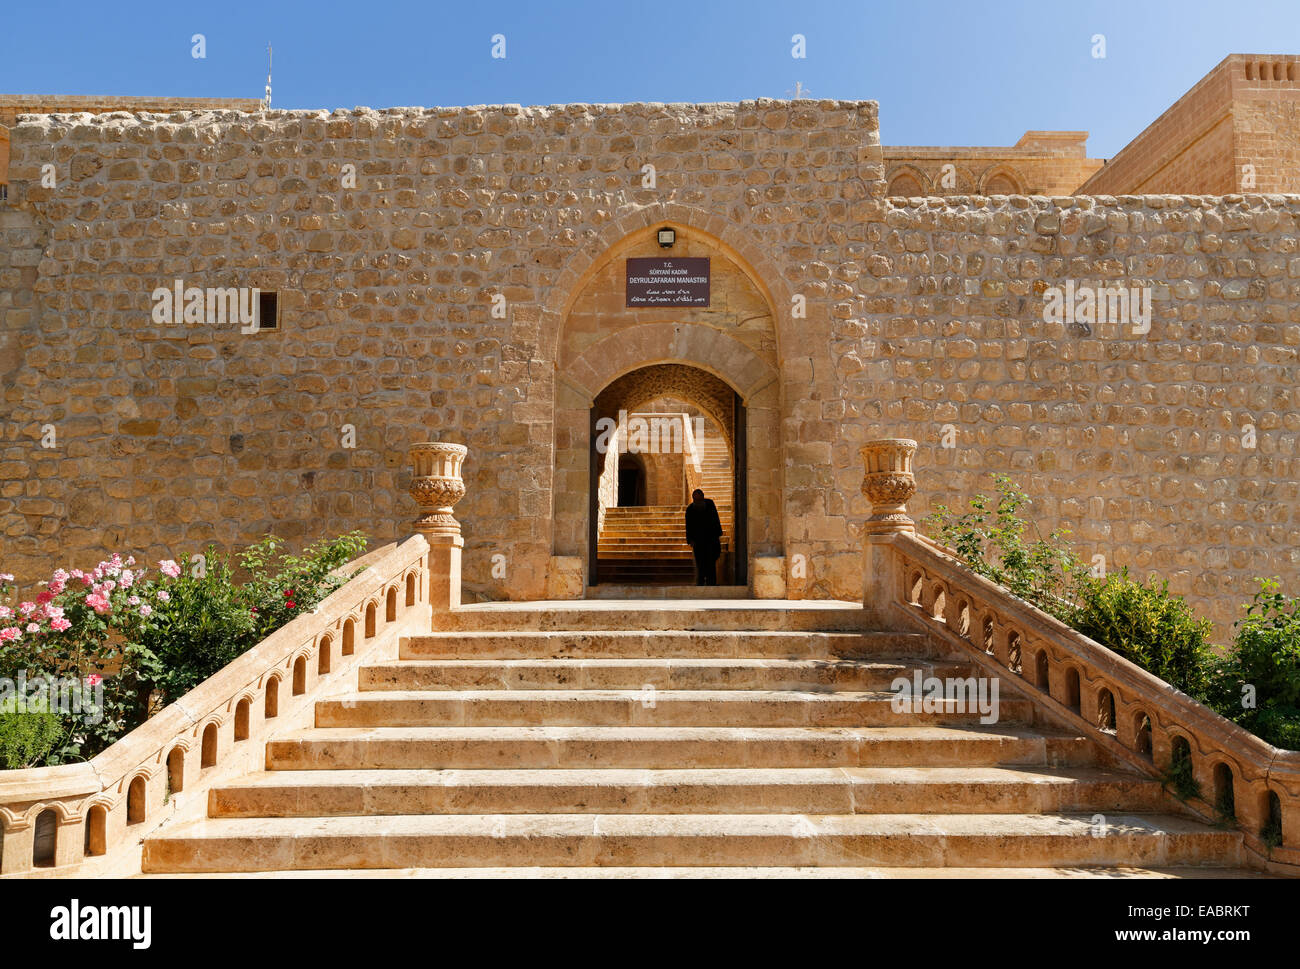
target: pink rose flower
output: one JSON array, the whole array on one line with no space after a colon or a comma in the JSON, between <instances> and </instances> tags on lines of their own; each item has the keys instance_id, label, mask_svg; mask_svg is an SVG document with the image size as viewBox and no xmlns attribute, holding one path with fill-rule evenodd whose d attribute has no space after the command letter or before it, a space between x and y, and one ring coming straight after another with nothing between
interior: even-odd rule
<instances>
[{"instance_id":1,"label":"pink rose flower","mask_svg":"<svg viewBox=\"0 0 1300 969\"><path fill-rule=\"evenodd\" d=\"M40 627L37 623L33 622L26 625L26 632L30 634L35 634L40 632Z\"/></svg>"},{"instance_id":2,"label":"pink rose flower","mask_svg":"<svg viewBox=\"0 0 1300 969\"><path fill-rule=\"evenodd\" d=\"M157 594L157 598L162 602L167 602L171 599L169 591L164 590L160 590Z\"/></svg>"},{"instance_id":3,"label":"pink rose flower","mask_svg":"<svg viewBox=\"0 0 1300 969\"><path fill-rule=\"evenodd\" d=\"M140 604L140 600L138 596L134 595L130 595L127 600L128 604L135 606Z\"/></svg>"},{"instance_id":4,"label":"pink rose flower","mask_svg":"<svg viewBox=\"0 0 1300 969\"><path fill-rule=\"evenodd\" d=\"M20 604L19 610L22 615L27 615L34 611L37 608L35 602L25 601Z\"/></svg>"},{"instance_id":5,"label":"pink rose flower","mask_svg":"<svg viewBox=\"0 0 1300 969\"><path fill-rule=\"evenodd\" d=\"M12 641L21 637L21 630L15 626L11 626L0 629L0 641Z\"/></svg>"},{"instance_id":6,"label":"pink rose flower","mask_svg":"<svg viewBox=\"0 0 1300 969\"><path fill-rule=\"evenodd\" d=\"M93 593L85 598L86 603L92 607L97 614L103 614L111 611L111 604L108 599L101 593Z\"/></svg>"},{"instance_id":7,"label":"pink rose flower","mask_svg":"<svg viewBox=\"0 0 1300 969\"><path fill-rule=\"evenodd\" d=\"M7 606L0 605L0 618L6 618L12 615L12 609Z\"/></svg>"},{"instance_id":8,"label":"pink rose flower","mask_svg":"<svg viewBox=\"0 0 1300 969\"><path fill-rule=\"evenodd\" d=\"M99 674L89 674L86 679L89 686L96 686L103 682L103 677Z\"/></svg>"},{"instance_id":9,"label":"pink rose flower","mask_svg":"<svg viewBox=\"0 0 1300 969\"><path fill-rule=\"evenodd\" d=\"M169 578L177 578L181 572L180 566L173 560L161 560L159 564L160 571Z\"/></svg>"},{"instance_id":10,"label":"pink rose flower","mask_svg":"<svg viewBox=\"0 0 1300 969\"><path fill-rule=\"evenodd\" d=\"M54 594L47 589L39 592L36 598L36 603L43 605L51 601Z\"/></svg>"},{"instance_id":11,"label":"pink rose flower","mask_svg":"<svg viewBox=\"0 0 1300 969\"><path fill-rule=\"evenodd\" d=\"M62 632L71 627L71 622L65 618L57 617L51 621L51 627L56 631Z\"/></svg>"},{"instance_id":12,"label":"pink rose flower","mask_svg":"<svg viewBox=\"0 0 1300 969\"><path fill-rule=\"evenodd\" d=\"M55 570L52 577L53 581L59 583L66 583L70 575L68 572L60 568Z\"/></svg>"},{"instance_id":13,"label":"pink rose flower","mask_svg":"<svg viewBox=\"0 0 1300 969\"><path fill-rule=\"evenodd\" d=\"M131 570L127 569L122 571L120 578L120 584L122 589L130 588L134 581L134 575Z\"/></svg>"},{"instance_id":14,"label":"pink rose flower","mask_svg":"<svg viewBox=\"0 0 1300 969\"><path fill-rule=\"evenodd\" d=\"M152 612L152 608L147 604L141 604L139 607L139 613L141 617L148 617Z\"/></svg>"}]
</instances>

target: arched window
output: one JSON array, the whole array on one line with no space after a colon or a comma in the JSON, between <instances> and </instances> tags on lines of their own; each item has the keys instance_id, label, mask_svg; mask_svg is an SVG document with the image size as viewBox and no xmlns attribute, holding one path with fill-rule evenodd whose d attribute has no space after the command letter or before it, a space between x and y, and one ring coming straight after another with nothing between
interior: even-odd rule
<instances>
[{"instance_id":1,"label":"arched window","mask_svg":"<svg viewBox=\"0 0 1300 969\"><path fill-rule=\"evenodd\" d=\"M1065 684L1065 705L1078 714L1081 710L1080 676L1077 669L1072 667L1067 670Z\"/></svg>"},{"instance_id":2,"label":"arched window","mask_svg":"<svg viewBox=\"0 0 1300 969\"><path fill-rule=\"evenodd\" d=\"M129 825L139 824L146 820L146 779L142 774L132 780L129 786L127 800L127 821Z\"/></svg>"},{"instance_id":3,"label":"arched window","mask_svg":"<svg viewBox=\"0 0 1300 969\"><path fill-rule=\"evenodd\" d=\"M398 594L396 587L391 587L387 590L385 618L386 623L390 623L395 622L397 618Z\"/></svg>"},{"instance_id":4,"label":"arched window","mask_svg":"<svg viewBox=\"0 0 1300 969\"><path fill-rule=\"evenodd\" d=\"M209 723L205 728L202 735L201 756L201 768L205 769L215 766L217 762L218 736L218 728L216 723Z\"/></svg>"},{"instance_id":5,"label":"arched window","mask_svg":"<svg viewBox=\"0 0 1300 969\"><path fill-rule=\"evenodd\" d=\"M167 760L167 773L169 793L175 794L181 792L184 788L184 748L177 746L170 751Z\"/></svg>"},{"instance_id":6,"label":"arched window","mask_svg":"<svg viewBox=\"0 0 1300 969\"><path fill-rule=\"evenodd\" d=\"M57 838L58 818L57 813L52 809L46 809L38 815L34 828L33 853L33 866L38 867L53 867L55 863Z\"/></svg>"},{"instance_id":7,"label":"arched window","mask_svg":"<svg viewBox=\"0 0 1300 969\"><path fill-rule=\"evenodd\" d=\"M405 604L408 607L414 606L417 601L417 586L415 573L410 573L406 576L405 585L405 591L406 595Z\"/></svg>"},{"instance_id":8,"label":"arched window","mask_svg":"<svg viewBox=\"0 0 1300 969\"><path fill-rule=\"evenodd\" d=\"M328 635L324 635L320 642L318 654L318 676L323 676L331 673L332 653L332 638Z\"/></svg>"},{"instance_id":9,"label":"arched window","mask_svg":"<svg viewBox=\"0 0 1300 969\"><path fill-rule=\"evenodd\" d=\"M1102 688L1098 695L1098 726L1102 731L1114 732L1116 727L1116 715L1114 695L1108 688Z\"/></svg>"},{"instance_id":10,"label":"arched window","mask_svg":"<svg viewBox=\"0 0 1300 969\"><path fill-rule=\"evenodd\" d=\"M307 667L306 662L306 657L299 656L295 662L293 668L292 692L295 697L306 693L306 671Z\"/></svg>"},{"instance_id":11,"label":"arched window","mask_svg":"<svg viewBox=\"0 0 1300 969\"><path fill-rule=\"evenodd\" d=\"M353 655L355 647L355 620L350 618L345 621L343 628L342 649L341 651L343 656Z\"/></svg>"},{"instance_id":12,"label":"arched window","mask_svg":"<svg viewBox=\"0 0 1300 969\"><path fill-rule=\"evenodd\" d=\"M1233 771L1227 763L1221 762L1214 769L1215 809L1217 814L1224 819L1235 819L1235 789Z\"/></svg>"},{"instance_id":13,"label":"arched window","mask_svg":"<svg viewBox=\"0 0 1300 969\"><path fill-rule=\"evenodd\" d=\"M246 697L237 704L235 716L234 739L237 742L248 739L250 732L250 714L251 702Z\"/></svg>"},{"instance_id":14,"label":"arched window","mask_svg":"<svg viewBox=\"0 0 1300 969\"><path fill-rule=\"evenodd\" d=\"M106 838L107 814L107 808L101 804L91 807L87 815L85 834L84 853L88 856L99 856L105 854L107 849Z\"/></svg>"},{"instance_id":15,"label":"arched window","mask_svg":"<svg viewBox=\"0 0 1300 969\"><path fill-rule=\"evenodd\" d=\"M891 197L923 197L927 194L916 177L907 171L894 176L888 185L887 194Z\"/></svg>"},{"instance_id":16,"label":"arched window","mask_svg":"<svg viewBox=\"0 0 1300 969\"><path fill-rule=\"evenodd\" d=\"M280 676L273 676L268 679L265 691L265 699L264 720L270 720L278 717L278 701L280 685Z\"/></svg>"},{"instance_id":17,"label":"arched window","mask_svg":"<svg viewBox=\"0 0 1300 969\"><path fill-rule=\"evenodd\" d=\"M376 633L377 608L375 603L372 602L367 605L365 615L365 638L369 639L374 637Z\"/></svg>"}]
</instances>

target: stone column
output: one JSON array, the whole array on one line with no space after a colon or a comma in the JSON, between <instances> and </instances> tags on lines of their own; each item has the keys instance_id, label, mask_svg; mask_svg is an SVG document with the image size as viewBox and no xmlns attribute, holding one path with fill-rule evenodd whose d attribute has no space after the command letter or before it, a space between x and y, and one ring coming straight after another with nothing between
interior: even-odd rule
<instances>
[{"instance_id":1,"label":"stone column","mask_svg":"<svg viewBox=\"0 0 1300 969\"><path fill-rule=\"evenodd\" d=\"M415 530L426 538L430 546L428 561L429 581L429 601L435 613L458 608L461 601L461 551L463 547L460 526L453 514L453 507L467 492L460 473L468 448L458 444L426 442L412 445L409 450L413 471L409 492L422 509L414 524Z\"/></svg>"},{"instance_id":2,"label":"stone column","mask_svg":"<svg viewBox=\"0 0 1300 969\"><path fill-rule=\"evenodd\" d=\"M913 439L884 439L869 442L860 449L864 464L863 494L872 502L872 514L864 526L864 608L870 629L897 630L903 628L897 617L896 603L902 587L899 562L893 546L901 535L914 533L915 527L905 507L906 501L915 493L916 485L912 470L912 458L918 445Z\"/></svg>"}]
</instances>

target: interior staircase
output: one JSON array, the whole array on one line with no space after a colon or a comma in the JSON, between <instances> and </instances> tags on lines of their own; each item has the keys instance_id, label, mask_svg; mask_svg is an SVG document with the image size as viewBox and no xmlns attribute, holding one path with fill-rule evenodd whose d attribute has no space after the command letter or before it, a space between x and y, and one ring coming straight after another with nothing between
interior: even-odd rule
<instances>
[{"instance_id":1,"label":"interior staircase","mask_svg":"<svg viewBox=\"0 0 1300 969\"><path fill-rule=\"evenodd\" d=\"M924 635L862 631L862 609L844 602L629 602L477 604L438 618L439 631L403 639L398 659L362 667L348 693L317 701L314 728L275 737L267 743L265 770L213 788L205 820L164 824L143 842L145 874L276 873L352 874L366 871L417 876L759 874L832 875L1222 875L1244 863L1240 835L1181 815L1154 780L1108 765L1099 747L1082 735L1037 722L1030 702L1004 687L998 722L983 725L977 711L894 712L889 691L896 676L973 676L961 658L945 655Z\"/></svg>"},{"instance_id":2,"label":"interior staircase","mask_svg":"<svg viewBox=\"0 0 1300 969\"><path fill-rule=\"evenodd\" d=\"M600 582L630 585L660 585L693 584L695 580L693 552L685 540L684 503L679 506L617 506L607 508L598 537L597 552ZM718 435L705 435L695 439L700 465L701 490L715 501L724 532L722 542L723 556L727 554L733 532L733 472L729 448Z\"/></svg>"}]
</instances>

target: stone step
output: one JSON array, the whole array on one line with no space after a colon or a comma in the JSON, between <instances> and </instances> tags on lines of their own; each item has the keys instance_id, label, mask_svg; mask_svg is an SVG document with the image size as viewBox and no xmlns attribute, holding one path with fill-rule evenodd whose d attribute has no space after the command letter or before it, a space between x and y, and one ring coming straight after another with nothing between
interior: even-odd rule
<instances>
[{"instance_id":1,"label":"stone step","mask_svg":"<svg viewBox=\"0 0 1300 969\"><path fill-rule=\"evenodd\" d=\"M692 579L690 586L665 586L661 584L645 585L618 584L604 581L597 585L589 586L585 596L590 599L637 599L650 600L671 598L676 599L707 599L714 598L749 599L749 590L747 586L695 586Z\"/></svg>"},{"instance_id":2,"label":"stone step","mask_svg":"<svg viewBox=\"0 0 1300 969\"><path fill-rule=\"evenodd\" d=\"M896 696L881 692L807 692L764 690L496 690L380 691L354 694L317 701L314 719L317 727L486 726L730 726L738 727L873 726L968 723L1030 723L1033 715L1030 700L1001 697L997 706L977 710L974 703L942 699L922 705L898 705Z\"/></svg>"},{"instance_id":3,"label":"stone step","mask_svg":"<svg viewBox=\"0 0 1300 969\"><path fill-rule=\"evenodd\" d=\"M1094 766L1098 749L1084 737L1025 726L963 724L946 726L740 728L736 727L391 727L315 728L286 734L268 741L266 767L270 770L407 769L678 768L687 765L698 768L748 767L759 768L892 766L914 767L1010 765Z\"/></svg>"},{"instance_id":4,"label":"stone step","mask_svg":"<svg viewBox=\"0 0 1300 969\"><path fill-rule=\"evenodd\" d=\"M547 602L498 602L469 604L451 612L434 616L437 630L515 631L534 630L635 630L651 633L670 630L767 631L823 631L863 629L865 622L861 605L833 600L730 600L679 602L649 602L642 600L582 600Z\"/></svg>"},{"instance_id":5,"label":"stone step","mask_svg":"<svg viewBox=\"0 0 1300 969\"><path fill-rule=\"evenodd\" d=\"M1242 864L1241 835L1165 814L1129 814L1108 816L1105 836L1098 836L1091 816L1067 814L708 815L503 814L499 815L407 815L366 817L211 819L166 827L144 841L142 871L157 872L433 867L606 865L959 866L1005 866Z\"/></svg>"},{"instance_id":6,"label":"stone step","mask_svg":"<svg viewBox=\"0 0 1300 969\"><path fill-rule=\"evenodd\" d=\"M409 770L275 771L252 774L209 792L210 817L314 817L358 815L570 813L693 814L716 813L762 814L951 813L1156 812L1162 808L1161 786L1157 780L1087 768L985 767L977 768L878 768L594 770Z\"/></svg>"},{"instance_id":7,"label":"stone step","mask_svg":"<svg viewBox=\"0 0 1300 969\"><path fill-rule=\"evenodd\" d=\"M888 691L897 677L911 678L914 670L939 678L971 676L970 667L960 663L931 662L902 657L894 659L855 660L690 658L640 659L515 659L400 660L364 666L359 670L359 688L363 691L400 691L491 689L541 690L638 690L649 684L658 690L769 690L822 688L867 691Z\"/></svg>"},{"instance_id":8,"label":"stone step","mask_svg":"<svg viewBox=\"0 0 1300 969\"><path fill-rule=\"evenodd\" d=\"M460 630L403 637L398 644L400 659L540 659L545 658L616 659L704 658L713 659L820 659L896 657L936 658L943 648L924 634L885 632L791 632L736 630L693 630L646 632L633 629L594 629L582 630L469 632Z\"/></svg>"},{"instance_id":9,"label":"stone step","mask_svg":"<svg viewBox=\"0 0 1300 969\"><path fill-rule=\"evenodd\" d=\"M493 879L729 879L826 879L857 880L902 879L1014 880L1081 879L1172 879L1185 880L1268 879L1278 877L1253 869L1215 866L1143 867L1128 865L1100 866L1073 865L1064 867L849 867L791 867L769 866L725 867L693 867L675 866L641 867L613 866L437 868L361 869L274 871L277 879L315 879L332 878L484 880ZM141 874L130 876L139 879L243 879L267 877L265 871Z\"/></svg>"}]
</instances>

